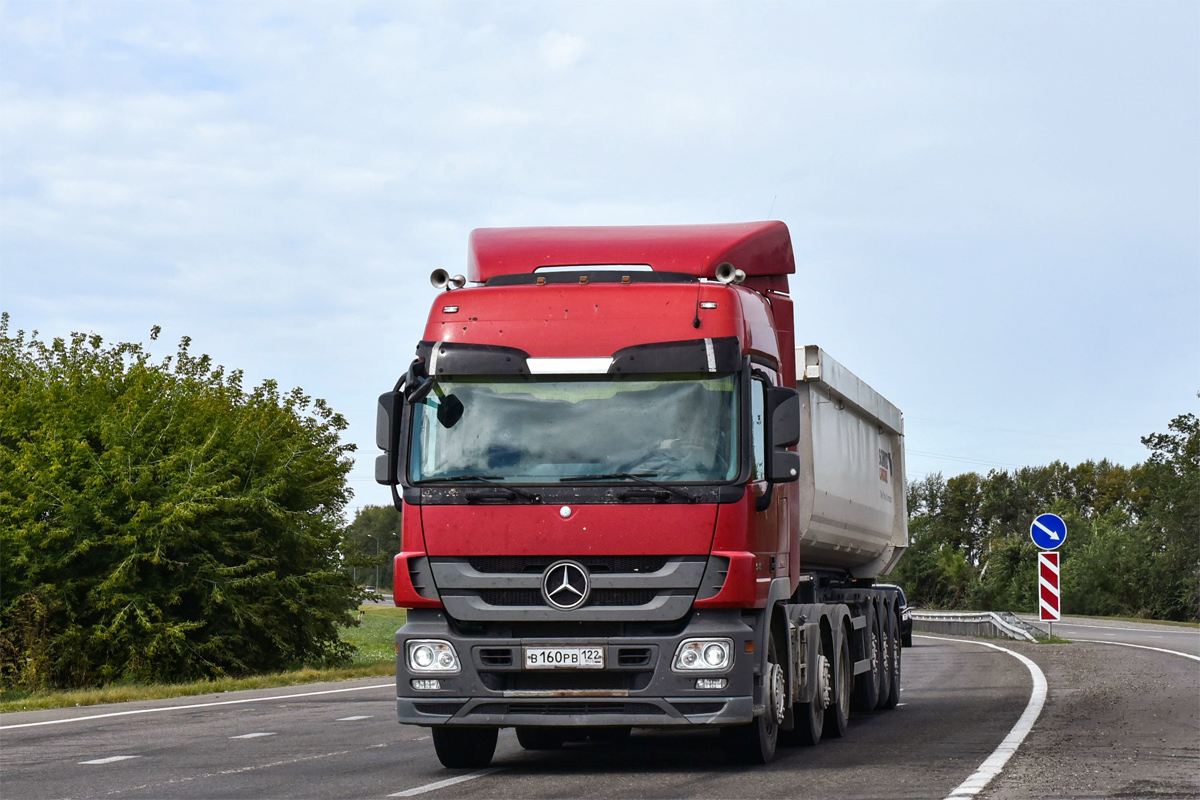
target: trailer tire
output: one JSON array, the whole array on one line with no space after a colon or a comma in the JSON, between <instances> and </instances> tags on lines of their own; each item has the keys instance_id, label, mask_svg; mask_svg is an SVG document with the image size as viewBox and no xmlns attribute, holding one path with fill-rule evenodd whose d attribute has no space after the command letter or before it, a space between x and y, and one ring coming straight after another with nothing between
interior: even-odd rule
<instances>
[{"instance_id":1,"label":"trailer tire","mask_svg":"<svg viewBox=\"0 0 1200 800\"><path fill-rule=\"evenodd\" d=\"M865 650L862 656L870 660L871 666L870 670L855 677L854 682L854 693L852 706L855 711L870 713L874 712L879 702L884 675L883 641L880 616L877 612L874 602L866 604L867 625L864 629L864 638Z\"/></svg>"},{"instance_id":2,"label":"trailer tire","mask_svg":"<svg viewBox=\"0 0 1200 800\"><path fill-rule=\"evenodd\" d=\"M557 728L526 726L517 726L515 730L518 741L522 748L529 750L553 750L561 748L566 738L565 732Z\"/></svg>"},{"instance_id":3,"label":"trailer tire","mask_svg":"<svg viewBox=\"0 0 1200 800\"><path fill-rule=\"evenodd\" d=\"M498 728L451 727L441 726L432 728L432 738L439 761L447 768L480 768L488 766L493 758L498 736Z\"/></svg>"},{"instance_id":4,"label":"trailer tire","mask_svg":"<svg viewBox=\"0 0 1200 800\"><path fill-rule=\"evenodd\" d=\"M888 614L891 631L888 642L890 667L888 675L889 691L887 696L880 706L884 709L894 709L899 703L900 695L902 650L900 643L900 621L893 607Z\"/></svg>"},{"instance_id":5,"label":"trailer tire","mask_svg":"<svg viewBox=\"0 0 1200 800\"><path fill-rule=\"evenodd\" d=\"M823 736L830 738L842 738L848 729L850 707L854 681L849 642L849 631L844 629L834 638L835 657L831 662L833 677L833 704L825 710Z\"/></svg>"},{"instance_id":6,"label":"trailer tire","mask_svg":"<svg viewBox=\"0 0 1200 800\"><path fill-rule=\"evenodd\" d=\"M780 731L776 711L772 710L773 678L778 670L781 676L783 667L778 656L774 630L769 635L768 646L767 673L764 677L764 691L767 707L762 715L747 724L722 728L720 733L727 756L737 764L765 764L774 757Z\"/></svg>"}]
</instances>

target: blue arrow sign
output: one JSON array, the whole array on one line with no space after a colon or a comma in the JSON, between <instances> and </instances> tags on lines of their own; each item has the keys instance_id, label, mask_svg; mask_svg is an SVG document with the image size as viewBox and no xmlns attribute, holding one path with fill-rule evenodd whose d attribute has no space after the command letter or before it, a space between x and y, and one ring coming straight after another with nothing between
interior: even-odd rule
<instances>
[{"instance_id":1,"label":"blue arrow sign","mask_svg":"<svg viewBox=\"0 0 1200 800\"><path fill-rule=\"evenodd\" d=\"M1031 525L1030 534L1034 543L1043 550L1054 550L1061 546L1066 539L1067 535L1066 523L1058 515L1047 513L1037 517Z\"/></svg>"}]
</instances>

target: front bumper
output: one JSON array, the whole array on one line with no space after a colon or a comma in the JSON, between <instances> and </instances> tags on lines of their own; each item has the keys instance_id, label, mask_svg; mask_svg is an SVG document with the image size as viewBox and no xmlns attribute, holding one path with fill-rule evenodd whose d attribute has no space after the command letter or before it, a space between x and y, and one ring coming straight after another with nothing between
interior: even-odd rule
<instances>
[{"instance_id":1,"label":"front bumper","mask_svg":"<svg viewBox=\"0 0 1200 800\"><path fill-rule=\"evenodd\" d=\"M670 635L638 636L506 637L457 635L440 611L410 611L408 623L395 635L400 654L397 660L397 710L400 723L427 726L622 726L655 727L744 724L762 712L759 655L746 652L746 642L756 642L756 632L738 610L695 611L684 630ZM606 649L606 670L523 670L522 645L598 646ZM670 668L680 641L698 637L720 637L733 639L734 663L723 672L677 673ZM451 642L458 654L462 670L457 674L436 676L409 672L404 659L408 639L440 639ZM696 689L697 678L726 677L725 689ZM431 691L413 689L413 678L438 678L441 688Z\"/></svg>"}]
</instances>

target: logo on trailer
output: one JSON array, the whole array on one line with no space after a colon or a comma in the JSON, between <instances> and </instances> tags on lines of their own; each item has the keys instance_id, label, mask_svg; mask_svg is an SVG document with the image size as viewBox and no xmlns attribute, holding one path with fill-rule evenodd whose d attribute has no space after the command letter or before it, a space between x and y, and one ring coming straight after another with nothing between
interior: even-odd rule
<instances>
[{"instance_id":1,"label":"logo on trailer","mask_svg":"<svg viewBox=\"0 0 1200 800\"><path fill-rule=\"evenodd\" d=\"M891 476L893 467L892 456L890 452L881 449L878 450L879 462L879 477L882 482L891 484Z\"/></svg>"},{"instance_id":2,"label":"logo on trailer","mask_svg":"<svg viewBox=\"0 0 1200 800\"><path fill-rule=\"evenodd\" d=\"M545 601L554 608L566 611L575 609L583 605L590 595L590 578L586 569L575 561L560 561L551 565L543 574L542 585L542 595Z\"/></svg>"},{"instance_id":3,"label":"logo on trailer","mask_svg":"<svg viewBox=\"0 0 1200 800\"><path fill-rule=\"evenodd\" d=\"M1061 613L1060 570L1060 554L1056 552L1039 552L1038 557L1039 585L1039 617L1041 621L1051 622L1060 620Z\"/></svg>"}]
</instances>

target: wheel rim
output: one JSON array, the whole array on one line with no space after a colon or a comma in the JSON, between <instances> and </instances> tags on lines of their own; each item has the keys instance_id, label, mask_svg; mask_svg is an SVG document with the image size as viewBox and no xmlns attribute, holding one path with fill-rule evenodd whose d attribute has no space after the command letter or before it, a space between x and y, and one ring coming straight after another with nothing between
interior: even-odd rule
<instances>
[{"instance_id":1,"label":"wheel rim","mask_svg":"<svg viewBox=\"0 0 1200 800\"><path fill-rule=\"evenodd\" d=\"M771 704L773 722L777 724L782 723L786 710L786 682L783 670L780 665L772 663L770 668Z\"/></svg>"}]
</instances>

